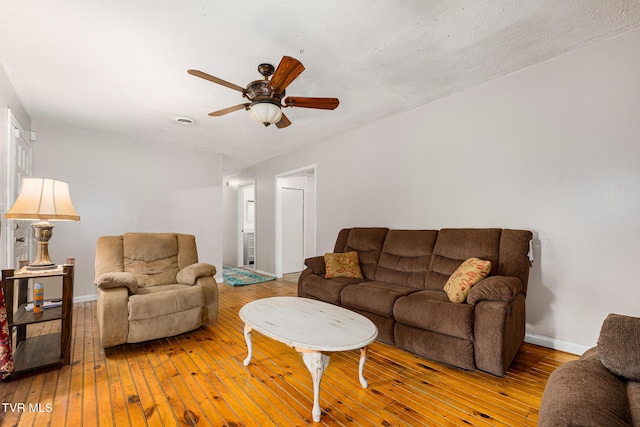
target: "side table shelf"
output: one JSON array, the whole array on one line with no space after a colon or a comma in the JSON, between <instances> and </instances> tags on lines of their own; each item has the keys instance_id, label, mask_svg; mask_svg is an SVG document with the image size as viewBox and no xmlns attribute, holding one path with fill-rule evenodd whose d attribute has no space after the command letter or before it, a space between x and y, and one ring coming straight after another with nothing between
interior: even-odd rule
<instances>
[{"instance_id":1,"label":"side table shelf","mask_svg":"<svg viewBox=\"0 0 640 427\"><path fill-rule=\"evenodd\" d=\"M2 270L2 280L9 330L9 339L11 343L16 374L44 367L70 365L72 309L74 265L64 265L48 271L26 271ZM44 309L41 313L26 310L28 285L30 279L60 277L62 281L62 293L61 306ZM31 336L27 335L27 326L38 323L60 321L60 328L53 328L56 332L47 333ZM17 301L17 309L13 307Z\"/></svg>"}]
</instances>

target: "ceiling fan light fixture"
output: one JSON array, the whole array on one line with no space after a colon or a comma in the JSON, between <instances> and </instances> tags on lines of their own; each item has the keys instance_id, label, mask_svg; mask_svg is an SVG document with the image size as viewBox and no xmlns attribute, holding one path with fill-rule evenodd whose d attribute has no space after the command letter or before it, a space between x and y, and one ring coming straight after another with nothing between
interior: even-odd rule
<instances>
[{"instance_id":1,"label":"ceiling fan light fixture","mask_svg":"<svg viewBox=\"0 0 640 427\"><path fill-rule=\"evenodd\" d=\"M260 102L254 102L249 109L249 113L252 119L267 126L271 124L277 123L281 120L282 116L282 111L280 106L270 101L262 101Z\"/></svg>"}]
</instances>

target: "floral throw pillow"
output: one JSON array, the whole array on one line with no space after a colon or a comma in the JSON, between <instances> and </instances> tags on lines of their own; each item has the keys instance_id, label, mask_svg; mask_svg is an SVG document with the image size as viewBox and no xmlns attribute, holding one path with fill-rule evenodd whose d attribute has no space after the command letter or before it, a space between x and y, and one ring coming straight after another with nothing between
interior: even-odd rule
<instances>
[{"instance_id":1,"label":"floral throw pillow","mask_svg":"<svg viewBox=\"0 0 640 427\"><path fill-rule=\"evenodd\" d=\"M469 258L460 265L457 269L450 277L443 288L451 301L457 303L461 303L465 301L472 287L481 280L488 276L491 270L491 262L487 260L483 260L476 258Z\"/></svg>"},{"instance_id":2,"label":"floral throw pillow","mask_svg":"<svg viewBox=\"0 0 640 427\"><path fill-rule=\"evenodd\" d=\"M340 277L351 278L355 278L359 279L363 278L362 272L360 267L358 254L355 250L350 252L342 253L325 253L324 257L326 268L325 278L336 278Z\"/></svg>"}]
</instances>

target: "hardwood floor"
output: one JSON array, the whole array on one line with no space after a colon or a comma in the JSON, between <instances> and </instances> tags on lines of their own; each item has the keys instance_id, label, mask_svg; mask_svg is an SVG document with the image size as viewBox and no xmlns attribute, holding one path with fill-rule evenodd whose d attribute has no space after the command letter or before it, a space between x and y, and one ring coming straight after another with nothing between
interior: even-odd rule
<instances>
[{"instance_id":1,"label":"hardwood floor","mask_svg":"<svg viewBox=\"0 0 640 427\"><path fill-rule=\"evenodd\" d=\"M237 314L242 305L257 298L279 295L296 295L296 283L277 280L244 287L231 287L220 283L220 314L217 323L180 336L141 344L123 345L103 350L98 343L95 301L74 304L74 334L71 365L16 378L0 385L0 426L176 426L180 425L245 426L351 425L376 426L452 426L463 425L486 426L507 426L536 425L540 400L549 375L556 367L576 356L528 344L524 344L506 377L499 378L480 372L468 372L431 361L376 341L371 345L365 369L370 388L364 390L359 384L357 373L359 351L332 353L330 364L323 377L321 396L322 418L319 424L310 420L313 395L310 375L299 354L285 345L253 333L253 360L248 368L241 364L247 353L242 323ZM35 334L43 332L35 329L28 332Z\"/></svg>"}]
</instances>

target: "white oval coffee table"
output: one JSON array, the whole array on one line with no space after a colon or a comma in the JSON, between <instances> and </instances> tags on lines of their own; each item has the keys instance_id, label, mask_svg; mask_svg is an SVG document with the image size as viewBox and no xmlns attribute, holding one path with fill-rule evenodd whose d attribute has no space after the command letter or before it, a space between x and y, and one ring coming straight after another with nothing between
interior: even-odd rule
<instances>
[{"instance_id":1,"label":"white oval coffee table","mask_svg":"<svg viewBox=\"0 0 640 427\"><path fill-rule=\"evenodd\" d=\"M355 312L327 303L306 298L290 297L271 297L250 302L241 308L239 315L245 324L244 333L248 349L248 355L244 362L245 367L250 364L252 356L251 331L256 330L262 334L292 347L302 355L305 364L309 370L313 379L314 399L312 414L314 422L320 421L321 410L319 402L320 382L324 371L329 364L330 357L323 352L330 352L360 349L361 353L359 364L359 381L364 388L369 386L363 375L364 366L367 355L367 346L376 339L378 332L376 326L367 318Z\"/></svg>"}]
</instances>

